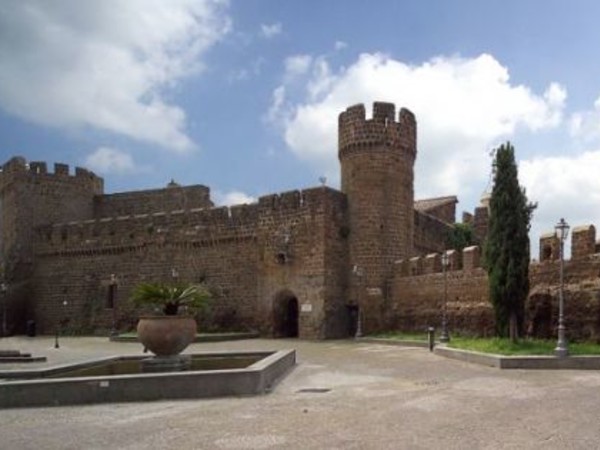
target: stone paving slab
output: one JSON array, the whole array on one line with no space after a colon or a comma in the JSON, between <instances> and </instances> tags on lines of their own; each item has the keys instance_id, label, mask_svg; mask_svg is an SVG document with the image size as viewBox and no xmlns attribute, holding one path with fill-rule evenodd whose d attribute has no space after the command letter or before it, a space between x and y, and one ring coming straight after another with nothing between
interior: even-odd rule
<instances>
[{"instance_id":1,"label":"stone paving slab","mask_svg":"<svg viewBox=\"0 0 600 450\"><path fill-rule=\"evenodd\" d=\"M294 340L257 340L194 344L190 351L297 349L298 365L270 394L257 397L217 399L3 410L0 416L0 449L96 449L115 448L128 450L169 448L186 449L537 449L587 449L600 448L600 373L596 371L500 370L439 357L425 349L343 341L310 342ZM61 341L61 349L52 352L50 339L0 339L0 348L14 348L47 356L50 362L85 359L94 356L141 352L135 344L110 343L102 338L71 338Z\"/></svg>"}]
</instances>

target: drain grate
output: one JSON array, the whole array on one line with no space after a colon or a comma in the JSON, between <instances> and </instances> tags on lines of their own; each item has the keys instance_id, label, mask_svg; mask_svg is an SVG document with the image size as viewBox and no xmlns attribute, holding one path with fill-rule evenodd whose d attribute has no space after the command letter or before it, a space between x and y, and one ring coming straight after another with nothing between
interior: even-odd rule
<instances>
[{"instance_id":1,"label":"drain grate","mask_svg":"<svg viewBox=\"0 0 600 450\"><path fill-rule=\"evenodd\" d=\"M441 383L437 380L426 380L424 381L420 381L415 383L416 385L421 386L435 386L440 384Z\"/></svg>"},{"instance_id":2,"label":"drain grate","mask_svg":"<svg viewBox=\"0 0 600 450\"><path fill-rule=\"evenodd\" d=\"M301 393L326 393L331 391L331 389L327 388L302 388L304 389L300 389L296 392Z\"/></svg>"}]
</instances>

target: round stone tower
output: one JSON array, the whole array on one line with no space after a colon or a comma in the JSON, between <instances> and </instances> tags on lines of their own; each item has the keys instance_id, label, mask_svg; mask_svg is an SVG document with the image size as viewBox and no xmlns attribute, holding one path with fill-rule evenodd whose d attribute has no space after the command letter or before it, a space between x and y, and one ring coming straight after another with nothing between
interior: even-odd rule
<instances>
[{"instance_id":1,"label":"round stone tower","mask_svg":"<svg viewBox=\"0 0 600 450\"><path fill-rule=\"evenodd\" d=\"M369 332L382 326L382 308L386 297L387 287L395 260L412 256L414 220L414 164L416 156L416 122L413 114L408 109L401 109L396 122L394 103L374 102L372 119L366 120L364 105L360 104L350 107L339 115L339 158L341 166L341 179L342 191L347 195L348 203L349 237L349 252L352 271L349 298L359 304L364 326Z\"/></svg>"}]
</instances>

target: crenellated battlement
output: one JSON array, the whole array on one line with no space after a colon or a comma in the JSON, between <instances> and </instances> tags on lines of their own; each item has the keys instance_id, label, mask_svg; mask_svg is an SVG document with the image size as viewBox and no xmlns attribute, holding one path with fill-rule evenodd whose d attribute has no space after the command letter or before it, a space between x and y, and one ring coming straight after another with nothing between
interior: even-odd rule
<instances>
[{"instance_id":1,"label":"crenellated battlement","mask_svg":"<svg viewBox=\"0 0 600 450\"><path fill-rule=\"evenodd\" d=\"M572 227L571 236L571 258L565 258L565 260L573 262L596 259L600 254L600 242L596 242L596 230L593 224ZM409 259L402 259L395 262L394 269L395 276L403 277L424 275L443 272L440 253L432 253L424 256L416 256ZM477 269L482 267L482 249L478 246L465 247L461 253L454 250L446 250L449 260L448 271ZM555 262L559 260L559 240L555 232L549 232L541 235L539 239L540 245L540 257L539 262L532 262L530 267L536 267L541 263Z\"/></svg>"},{"instance_id":2,"label":"crenellated battlement","mask_svg":"<svg viewBox=\"0 0 600 450\"><path fill-rule=\"evenodd\" d=\"M571 260L581 260L595 254L600 253L600 243L596 242L596 229L594 225L590 224L572 227L571 236ZM560 241L555 231L542 234L539 240L539 262L557 261L560 257Z\"/></svg>"},{"instance_id":3,"label":"crenellated battlement","mask_svg":"<svg viewBox=\"0 0 600 450\"><path fill-rule=\"evenodd\" d=\"M364 104L358 104L350 107L340 114L338 120L339 154L340 158L361 148L383 146L387 148L397 149L409 153L414 158L416 154L416 121L413 113L407 109L403 108L399 112L397 122L396 120L395 105L391 103L379 102L374 102L372 119L367 119Z\"/></svg>"},{"instance_id":4,"label":"crenellated battlement","mask_svg":"<svg viewBox=\"0 0 600 450\"><path fill-rule=\"evenodd\" d=\"M346 198L344 194L334 189L325 186L298 190L289 191L277 194L272 194L260 197L258 203L262 213L273 211L286 211L315 208L324 204L322 203L328 199L335 201L342 201Z\"/></svg>"},{"instance_id":5,"label":"crenellated battlement","mask_svg":"<svg viewBox=\"0 0 600 450\"><path fill-rule=\"evenodd\" d=\"M167 239L182 241L198 241L210 239L250 237L254 235L259 211L257 204L205 209L201 208L158 212L153 213L101 218L42 226L36 230L36 253L44 254L75 249L97 249L105 247L136 245L154 242L163 242Z\"/></svg>"},{"instance_id":6,"label":"crenellated battlement","mask_svg":"<svg viewBox=\"0 0 600 450\"><path fill-rule=\"evenodd\" d=\"M268 217L282 213L306 214L322 208L330 202L337 204L345 201L345 195L334 189L323 187L286 192L261 197L258 203L238 205L227 207L182 209L149 213L94 218L89 220L72 221L40 226L35 231L35 253L42 255L60 252L93 252L108 248L138 246L152 243L177 242L194 242L244 239L256 237L259 227L259 217Z\"/></svg>"},{"instance_id":7,"label":"crenellated battlement","mask_svg":"<svg viewBox=\"0 0 600 450\"><path fill-rule=\"evenodd\" d=\"M81 186L84 190L91 190L94 194L99 195L103 193L103 179L87 169L76 166L72 175L68 164L59 163L55 163L52 172L48 170L48 163L41 161L32 161L28 163L26 159L17 155L4 163L0 168L0 190L16 179L25 177L38 180L35 183L68 183Z\"/></svg>"},{"instance_id":8,"label":"crenellated battlement","mask_svg":"<svg viewBox=\"0 0 600 450\"><path fill-rule=\"evenodd\" d=\"M423 256L417 256L407 259L401 259L394 262L394 277L405 277L425 275L445 272L442 263L442 253L433 253ZM461 252L454 249L450 249L443 252L447 255L448 261L446 268L446 272L467 271L471 271L482 267L481 254L481 248L478 246L465 247Z\"/></svg>"}]
</instances>

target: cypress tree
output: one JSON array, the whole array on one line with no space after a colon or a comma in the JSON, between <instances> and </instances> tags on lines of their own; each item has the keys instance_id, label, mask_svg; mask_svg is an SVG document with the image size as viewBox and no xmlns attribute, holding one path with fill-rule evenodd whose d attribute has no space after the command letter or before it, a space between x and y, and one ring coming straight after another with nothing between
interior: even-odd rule
<instances>
[{"instance_id":1,"label":"cypress tree","mask_svg":"<svg viewBox=\"0 0 600 450\"><path fill-rule=\"evenodd\" d=\"M523 330L524 306L529 290L529 280L530 244L528 235L531 217L536 205L528 203L525 191L519 184L513 146L508 142L495 150L495 158L493 164L494 184L490 202L489 228L484 250L485 262L489 280L489 291L495 314L497 334L501 337L509 336L514 342Z\"/></svg>"}]
</instances>

